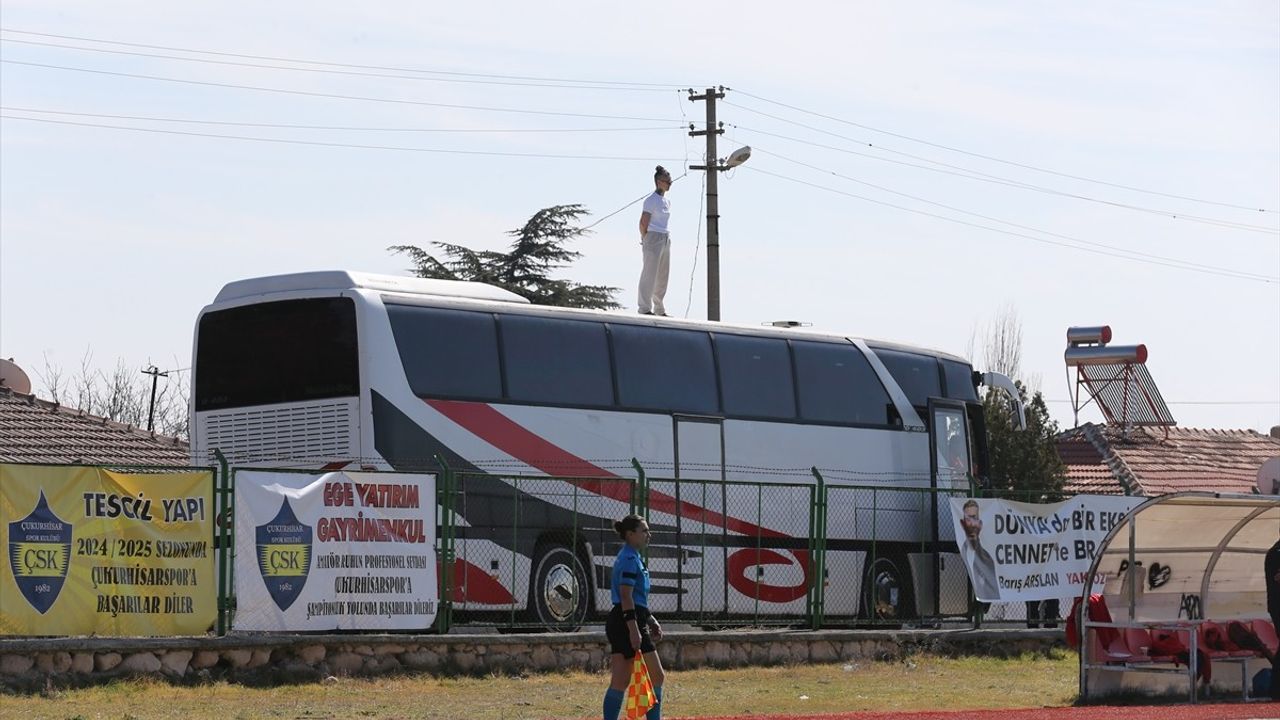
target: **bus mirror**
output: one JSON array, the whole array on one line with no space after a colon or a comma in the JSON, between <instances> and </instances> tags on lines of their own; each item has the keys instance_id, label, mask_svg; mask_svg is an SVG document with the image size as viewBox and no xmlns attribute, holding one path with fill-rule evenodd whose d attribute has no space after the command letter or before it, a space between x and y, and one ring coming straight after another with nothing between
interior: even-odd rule
<instances>
[{"instance_id":1,"label":"bus mirror","mask_svg":"<svg viewBox=\"0 0 1280 720\"><path fill-rule=\"evenodd\" d=\"M1010 406L1010 410L1016 429L1025 431L1026 427L1025 409L1022 402L1020 393L1017 387L1009 377L998 373L988 372L983 375L983 385L1003 392L1007 397Z\"/></svg>"}]
</instances>

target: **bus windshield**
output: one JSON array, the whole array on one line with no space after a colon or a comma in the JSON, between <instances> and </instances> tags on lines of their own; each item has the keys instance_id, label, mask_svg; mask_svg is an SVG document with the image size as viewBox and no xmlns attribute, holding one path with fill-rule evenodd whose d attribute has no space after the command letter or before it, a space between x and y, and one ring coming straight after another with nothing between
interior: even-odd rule
<instances>
[{"instance_id":1,"label":"bus windshield","mask_svg":"<svg viewBox=\"0 0 1280 720\"><path fill-rule=\"evenodd\" d=\"M208 312L199 321L195 373L195 410L201 411L359 395L359 384L355 307L349 298L336 297L272 302Z\"/></svg>"}]
</instances>

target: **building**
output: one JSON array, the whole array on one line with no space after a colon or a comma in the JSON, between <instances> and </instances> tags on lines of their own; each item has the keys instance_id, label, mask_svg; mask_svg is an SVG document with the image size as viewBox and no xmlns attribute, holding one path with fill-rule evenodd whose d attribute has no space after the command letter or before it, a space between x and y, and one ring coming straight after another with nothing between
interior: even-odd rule
<instances>
[{"instance_id":1,"label":"building","mask_svg":"<svg viewBox=\"0 0 1280 720\"><path fill-rule=\"evenodd\" d=\"M1172 427L1134 427L1124 437L1117 425L1088 423L1059 434L1056 447L1066 467L1065 493L1122 494L1149 496L1192 490L1241 493L1254 493L1259 469L1266 460L1280 455L1280 428L1272 429L1272 437L1252 430L1219 430Z\"/></svg>"},{"instance_id":2,"label":"building","mask_svg":"<svg viewBox=\"0 0 1280 720\"><path fill-rule=\"evenodd\" d=\"M0 462L105 465L186 466L190 463L188 444L179 439L156 434L131 426L97 417L0 386Z\"/></svg>"}]
</instances>

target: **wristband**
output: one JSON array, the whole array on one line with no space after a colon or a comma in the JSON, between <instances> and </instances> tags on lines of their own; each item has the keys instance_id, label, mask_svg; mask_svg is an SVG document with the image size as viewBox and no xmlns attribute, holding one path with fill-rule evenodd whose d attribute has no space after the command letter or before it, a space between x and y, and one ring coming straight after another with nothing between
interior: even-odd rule
<instances>
[{"instance_id":1,"label":"wristband","mask_svg":"<svg viewBox=\"0 0 1280 720\"><path fill-rule=\"evenodd\" d=\"M623 610L622 617L625 623L625 621L637 620L636 612L633 608L632 610Z\"/></svg>"}]
</instances>

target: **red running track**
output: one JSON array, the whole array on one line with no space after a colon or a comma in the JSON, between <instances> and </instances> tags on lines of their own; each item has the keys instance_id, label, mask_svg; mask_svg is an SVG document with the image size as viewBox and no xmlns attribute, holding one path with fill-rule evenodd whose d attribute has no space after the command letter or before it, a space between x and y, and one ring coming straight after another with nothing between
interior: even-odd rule
<instances>
[{"instance_id":1,"label":"red running track","mask_svg":"<svg viewBox=\"0 0 1280 720\"><path fill-rule=\"evenodd\" d=\"M778 714L701 717L696 720L1041 720L1129 720L1135 718L1157 718L1161 720L1280 720L1280 703L1257 703L1253 704L1220 704L1141 706L1101 706L953 711L915 711L899 712L865 711L831 714L807 715L788 715Z\"/></svg>"}]
</instances>

